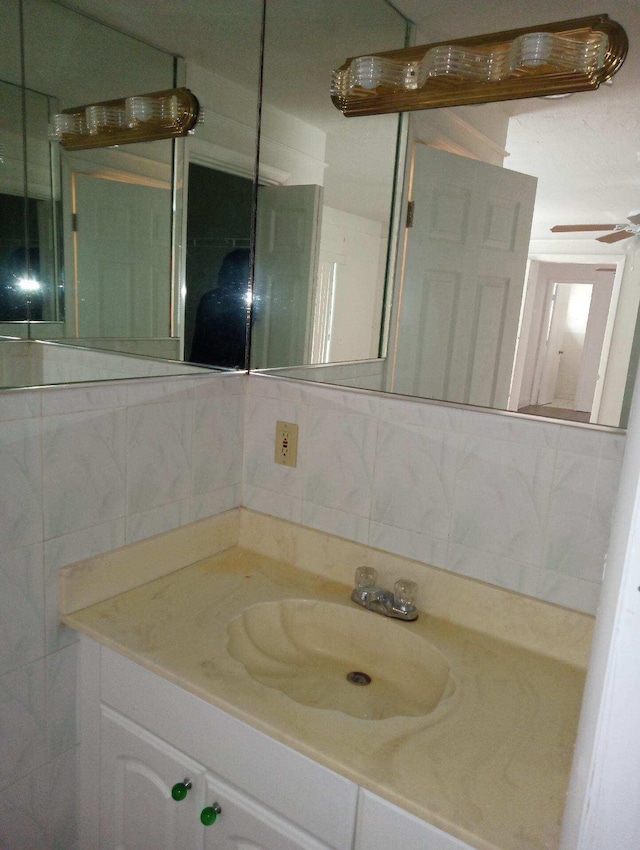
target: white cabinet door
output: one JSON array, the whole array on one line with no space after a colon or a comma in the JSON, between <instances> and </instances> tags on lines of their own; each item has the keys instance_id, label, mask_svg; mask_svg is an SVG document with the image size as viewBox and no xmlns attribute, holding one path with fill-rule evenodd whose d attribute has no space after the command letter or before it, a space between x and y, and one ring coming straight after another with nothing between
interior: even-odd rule
<instances>
[{"instance_id":1,"label":"white cabinet door","mask_svg":"<svg viewBox=\"0 0 640 850\"><path fill-rule=\"evenodd\" d=\"M201 765L105 705L101 709L101 817L100 850L203 850L282 850L329 850L329 846L317 840L204 769ZM186 779L190 780L193 786L181 802L172 799L171 788ZM221 809L214 823L206 827L202 825L201 814L204 808L217 804Z\"/></svg>"},{"instance_id":2,"label":"white cabinet door","mask_svg":"<svg viewBox=\"0 0 640 850\"><path fill-rule=\"evenodd\" d=\"M210 806L216 803L220 806L220 814L212 825L204 828L205 835L204 850L329 850L328 846L305 833L289 822L279 817L249 797L241 793L210 773L206 780L207 796L206 805Z\"/></svg>"},{"instance_id":3,"label":"white cabinet door","mask_svg":"<svg viewBox=\"0 0 640 850\"><path fill-rule=\"evenodd\" d=\"M101 775L100 842L101 850L202 850L202 829L200 813L204 805L204 768L166 743L107 707L101 706ZM186 798L177 803L171 796L172 786L188 778L193 785Z\"/></svg>"},{"instance_id":4,"label":"white cabinet door","mask_svg":"<svg viewBox=\"0 0 640 850\"><path fill-rule=\"evenodd\" d=\"M355 850L394 850L398 848L405 850L473 850L472 846L436 828L383 799L369 792L361 790L359 797Z\"/></svg>"}]
</instances>

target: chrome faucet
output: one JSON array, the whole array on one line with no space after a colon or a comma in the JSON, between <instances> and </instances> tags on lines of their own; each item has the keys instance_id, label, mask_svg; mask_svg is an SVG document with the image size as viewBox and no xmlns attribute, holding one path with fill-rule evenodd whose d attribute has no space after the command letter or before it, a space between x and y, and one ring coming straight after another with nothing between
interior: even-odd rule
<instances>
[{"instance_id":1,"label":"chrome faucet","mask_svg":"<svg viewBox=\"0 0 640 850\"><path fill-rule=\"evenodd\" d=\"M415 582L403 579L398 580L395 584L393 593L377 585L377 571L370 567L357 567L355 574L355 587L351 595L353 601L369 610L384 616L410 621L417 619L418 613L414 603L417 593L417 586Z\"/></svg>"}]
</instances>

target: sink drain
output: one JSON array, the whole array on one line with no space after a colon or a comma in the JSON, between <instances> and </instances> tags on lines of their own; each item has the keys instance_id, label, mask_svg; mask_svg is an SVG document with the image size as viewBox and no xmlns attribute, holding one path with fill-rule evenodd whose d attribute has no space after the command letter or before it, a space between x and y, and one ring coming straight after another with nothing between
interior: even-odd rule
<instances>
[{"instance_id":1,"label":"sink drain","mask_svg":"<svg viewBox=\"0 0 640 850\"><path fill-rule=\"evenodd\" d=\"M356 685L363 686L369 685L372 681L370 676L363 672L357 671L353 671L348 673L346 677L349 682Z\"/></svg>"}]
</instances>

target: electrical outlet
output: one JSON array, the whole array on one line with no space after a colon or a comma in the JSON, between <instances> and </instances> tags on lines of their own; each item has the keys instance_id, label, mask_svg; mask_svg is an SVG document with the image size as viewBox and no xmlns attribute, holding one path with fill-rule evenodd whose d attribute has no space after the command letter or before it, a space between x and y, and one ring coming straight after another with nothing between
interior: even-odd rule
<instances>
[{"instance_id":1,"label":"electrical outlet","mask_svg":"<svg viewBox=\"0 0 640 850\"><path fill-rule=\"evenodd\" d=\"M296 467L297 463L298 424L279 421L276 423L275 446L275 463L291 467Z\"/></svg>"}]
</instances>

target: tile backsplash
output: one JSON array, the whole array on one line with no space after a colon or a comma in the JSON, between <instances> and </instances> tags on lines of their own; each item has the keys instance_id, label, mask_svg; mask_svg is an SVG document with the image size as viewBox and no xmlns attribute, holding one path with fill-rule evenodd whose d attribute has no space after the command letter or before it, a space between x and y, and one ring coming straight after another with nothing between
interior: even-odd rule
<instances>
[{"instance_id":1,"label":"tile backsplash","mask_svg":"<svg viewBox=\"0 0 640 850\"><path fill-rule=\"evenodd\" d=\"M624 446L623 434L383 396L253 375L249 378L245 412L244 506L587 613L595 613ZM294 470L273 465L272 455L275 421L282 418L300 425L298 465Z\"/></svg>"}]
</instances>

